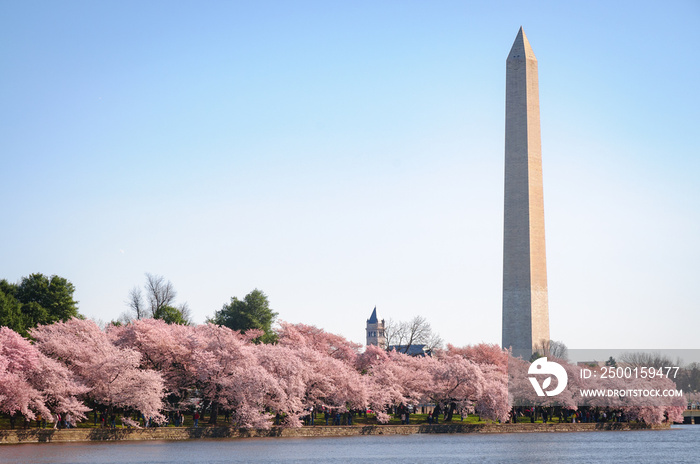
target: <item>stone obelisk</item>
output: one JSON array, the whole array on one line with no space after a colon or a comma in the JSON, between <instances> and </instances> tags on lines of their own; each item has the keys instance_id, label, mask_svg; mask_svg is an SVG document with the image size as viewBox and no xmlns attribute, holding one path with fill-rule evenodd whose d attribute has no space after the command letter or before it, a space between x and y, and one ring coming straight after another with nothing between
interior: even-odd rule
<instances>
[{"instance_id":1,"label":"stone obelisk","mask_svg":"<svg viewBox=\"0 0 700 464\"><path fill-rule=\"evenodd\" d=\"M540 121L537 60L521 26L506 62L506 123L505 146L505 180L502 344L504 348L512 348L514 355L529 359L534 346L550 339L546 266L543 191L541 156Z\"/></svg>"}]
</instances>

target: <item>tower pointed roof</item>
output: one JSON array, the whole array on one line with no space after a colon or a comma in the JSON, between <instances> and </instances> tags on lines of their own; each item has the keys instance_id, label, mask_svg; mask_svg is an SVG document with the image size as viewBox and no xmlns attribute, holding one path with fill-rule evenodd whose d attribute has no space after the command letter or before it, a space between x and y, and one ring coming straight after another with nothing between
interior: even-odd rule
<instances>
[{"instance_id":1,"label":"tower pointed roof","mask_svg":"<svg viewBox=\"0 0 700 464\"><path fill-rule=\"evenodd\" d=\"M373 324L378 323L378 320L376 312L376 305L370 317L367 322Z\"/></svg>"},{"instance_id":2,"label":"tower pointed roof","mask_svg":"<svg viewBox=\"0 0 700 464\"><path fill-rule=\"evenodd\" d=\"M522 59L537 60L522 27L521 26L516 37L509 54L507 60L514 60Z\"/></svg>"}]
</instances>

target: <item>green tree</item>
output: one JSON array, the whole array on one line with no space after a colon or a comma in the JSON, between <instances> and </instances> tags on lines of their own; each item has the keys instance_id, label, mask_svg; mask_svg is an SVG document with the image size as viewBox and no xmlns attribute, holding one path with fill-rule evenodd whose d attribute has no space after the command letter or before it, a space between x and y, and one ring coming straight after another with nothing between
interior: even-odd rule
<instances>
[{"instance_id":1,"label":"green tree","mask_svg":"<svg viewBox=\"0 0 700 464\"><path fill-rule=\"evenodd\" d=\"M169 324L190 325L187 316L183 313L182 309L177 308L168 305L164 305L157 309L153 314L153 319L160 319L164 321Z\"/></svg>"},{"instance_id":2,"label":"green tree","mask_svg":"<svg viewBox=\"0 0 700 464\"><path fill-rule=\"evenodd\" d=\"M73 317L80 317L77 306L78 302L73 299L74 285L66 279L55 275L48 277L39 272L23 278L17 287L16 298L23 306L24 313L24 306L34 303L44 309L45 313L34 311L35 316L45 320L35 320L35 325L39 323L44 324L67 320Z\"/></svg>"},{"instance_id":3,"label":"green tree","mask_svg":"<svg viewBox=\"0 0 700 464\"><path fill-rule=\"evenodd\" d=\"M277 334L271 329L278 314L269 308L269 302L267 297L262 291L255 289L240 300L236 297L232 297L229 304L224 304L221 310L215 312L214 317L208 321L218 325L229 327L234 330L244 332L251 329L260 329L265 333L258 339L264 343L274 343L277 339Z\"/></svg>"},{"instance_id":4,"label":"green tree","mask_svg":"<svg viewBox=\"0 0 700 464\"><path fill-rule=\"evenodd\" d=\"M12 295L10 296L16 297L17 287L17 285L9 283L6 279L2 279L1 281L0 279L0 291L7 295Z\"/></svg>"},{"instance_id":5,"label":"green tree","mask_svg":"<svg viewBox=\"0 0 700 464\"><path fill-rule=\"evenodd\" d=\"M4 280L0 282L0 326L5 326L23 335L26 335L26 329L24 325L24 319L22 314L21 305L14 297L11 293L3 291L2 282L8 283Z\"/></svg>"},{"instance_id":6,"label":"green tree","mask_svg":"<svg viewBox=\"0 0 700 464\"><path fill-rule=\"evenodd\" d=\"M23 277L19 284L12 284L0 279L0 325L8 326L22 335L27 335L27 330L41 324L49 324L59 321L64 321L74 317L82 318L78 311L77 302L73 299L74 285L66 279L55 275L48 277L38 272L27 277Z\"/></svg>"}]
</instances>

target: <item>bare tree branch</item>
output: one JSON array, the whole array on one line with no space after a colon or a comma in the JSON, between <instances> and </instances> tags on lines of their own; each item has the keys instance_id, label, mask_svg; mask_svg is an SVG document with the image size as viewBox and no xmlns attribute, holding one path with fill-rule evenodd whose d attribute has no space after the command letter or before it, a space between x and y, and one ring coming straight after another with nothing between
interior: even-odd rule
<instances>
[{"instance_id":1,"label":"bare tree branch","mask_svg":"<svg viewBox=\"0 0 700 464\"><path fill-rule=\"evenodd\" d=\"M191 325L192 323L191 310L187 302L185 302L180 305L176 308L181 312L183 320L186 322L186 325Z\"/></svg>"},{"instance_id":2,"label":"bare tree branch","mask_svg":"<svg viewBox=\"0 0 700 464\"><path fill-rule=\"evenodd\" d=\"M656 368L678 366L680 365L678 361L675 362L670 358L659 352L627 352L620 355L620 361L626 364L643 367L644 366Z\"/></svg>"},{"instance_id":3,"label":"bare tree branch","mask_svg":"<svg viewBox=\"0 0 700 464\"><path fill-rule=\"evenodd\" d=\"M128 299L127 304L131 310L135 319L142 319L147 318L152 316L148 314L148 310L144 304L143 301L141 289L137 287L135 287L130 290Z\"/></svg>"},{"instance_id":4,"label":"bare tree branch","mask_svg":"<svg viewBox=\"0 0 700 464\"><path fill-rule=\"evenodd\" d=\"M176 296L176 292L173 285L170 281L165 282L164 277L146 273L147 282L146 282L145 286L151 314L157 314L162 307L167 306L171 306Z\"/></svg>"},{"instance_id":5,"label":"bare tree branch","mask_svg":"<svg viewBox=\"0 0 700 464\"><path fill-rule=\"evenodd\" d=\"M533 353L532 358L535 359L543 356L555 358L563 360L568 360L568 347L562 342L551 340L542 340L533 347Z\"/></svg>"},{"instance_id":6,"label":"bare tree branch","mask_svg":"<svg viewBox=\"0 0 700 464\"><path fill-rule=\"evenodd\" d=\"M426 350L432 350L442 347L443 341L439 335L433 332L429 322L423 316L416 316L412 320L398 322L390 319L385 325L386 346L403 353L408 353L413 345L424 345Z\"/></svg>"}]
</instances>

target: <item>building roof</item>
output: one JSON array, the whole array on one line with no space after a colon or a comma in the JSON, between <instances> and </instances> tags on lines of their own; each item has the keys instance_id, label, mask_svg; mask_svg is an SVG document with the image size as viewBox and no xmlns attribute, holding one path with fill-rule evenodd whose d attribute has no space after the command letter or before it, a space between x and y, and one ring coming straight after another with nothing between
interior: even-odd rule
<instances>
[{"instance_id":1,"label":"building roof","mask_svg":"<svg viewBox=\"0 0 700 464\"><path fill-rule=\"evenodd\" d=\"M407 350L405 345L390 345L388 349L390 351L395 351L406 354L410 356L432 356L431 350L427 348L425 344L416 345L418 344L413 344L408 346Z\"/></svg>"},{"instance_id":2,"label":"building roof","mask_svg":"<svg viewBox=\"0 0 700 464\"><path fill-rule=\"evenodd\" d=\"M374 324L378 323L378 320L376 312L376 305L370 317L367 321L369 323Z\"/></svg>"}]
</instances>

